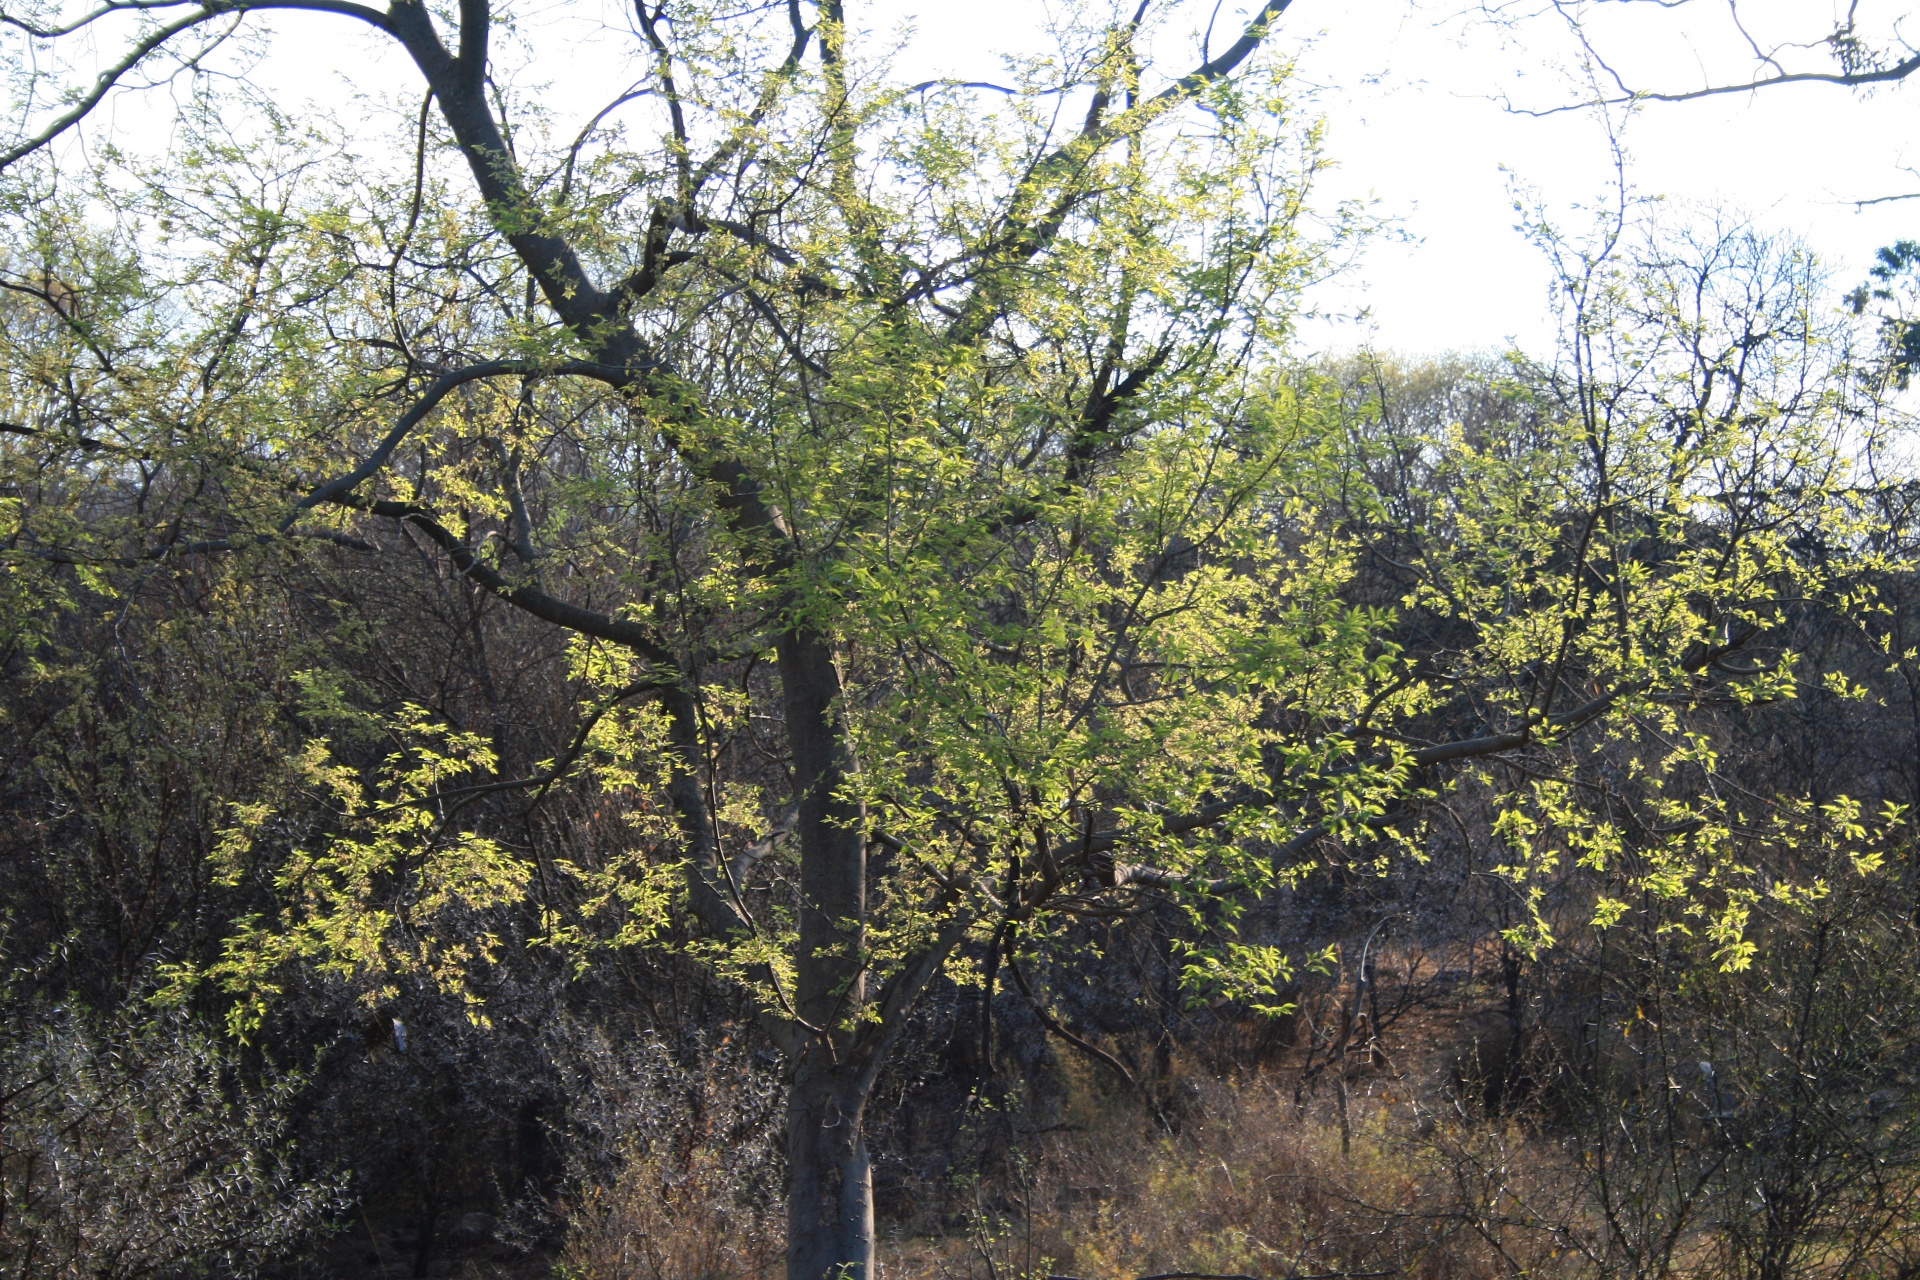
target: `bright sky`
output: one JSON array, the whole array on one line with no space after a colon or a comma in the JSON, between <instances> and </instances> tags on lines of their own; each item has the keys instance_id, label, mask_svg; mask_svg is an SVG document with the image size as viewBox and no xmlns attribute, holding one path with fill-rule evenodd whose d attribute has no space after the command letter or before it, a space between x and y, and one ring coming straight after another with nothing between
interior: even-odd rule
<instances>
[{"instance_id":1,"label":"bright sky","mask_svg":"<svg viewBox=\"0 0 1920 1280\"><path fill-rule=\"evenodd\" d=\"M1325 292L1320 303L1330 310L1370 309L1369 324L1315 324L1303 336L1316 346L1350 347L1366 341L1408 352L1519 346L1544 356L1553 344L1546 263L1515 229L1514 182L1519 181L1569 230L1587 221L1572 207L1606 199L1614 166L1605 128L1590 112L1531 117L1504 109L1500 94L1531 108L1572 102L1577 88L1555 64L1572 51L1563 29L1541 21L1512 34L1455 16L1461 7L1398 0L1297 0L1282 20L1282 33L1329 124L1328 150L1340 167L1324 184L1329 196L1373 198L1379 211L1397 219L1407 239L1375 244L1357 271ZM1858 199L1920 189L1920 180L1899 165L1920 160L1910 91L1884 90L1867 100L1830 86L1806 85L1680 104L1647 106L1622 129L1634 188L1687 205L1714 204L1743 212L1764 229L1800 236L1832 264L1841 290L1860 282L1877 246L1920 236L1920 200L1855 208ZM985 0L943 5L908 1L890 7L913 16L917 37L909 53L935 72L977 78L997 67L992 50L1032 36L1042 5L1031 0ZM1648 86L1692 88L1718 72L1726 80L1749 73L1752 61L1731 30L1703 24L1691 31L1650 24L1664 16L1637 5L1630 33L1610 44ZM1779 0L1775 9L1821 9L1823 0Z\"/></svg>"},{"instance_id":2,"label":"bright sky","mask_svg":"<svg viewBox=\"0 0 1920 1280\"><path fill-rule=\"evenodd\" d=\"M1553 345L1545 263L1514 228L1516 182L1565 227L1585 224L1576 206L1606 199L1613 174L1606 130L1590 111L1537 117L1506 110L1501 95L1528 106L1564 105L1579 94L1565 69L1571 45L1563 29L1543 20L1512 33L1458 14L1464 0L1295 0L1278 33L1329 124L1328 150L1339 166L1322 186L1327 198L1366 198L1405 234L1375 243L1356 271L1323 290L1316 303L1331 312L1370 311L1366 322L1315 322L1302 335L1311 350L1343 349L1369 342L1411 353L1519 346L1544 356ZM1920 200L1855 208L1854 200L1920 189L1920 179L1899 166L1920 161L1908 109L1913 91L1893 87L1868 98L1817 84L1644 109L1622 127L1632 186L1689 207L1712 203L1747 213L1764 229L1801 236L1831 263L1840 290L1860 281L1876 247L1904 236L1920 239ZM1001 72L1000 53L1042 49L1045 0L853 1L849 16L882 39L910 24L901 76L993 79ZM1717 0L1702 0L1684 12L1694 29L1651 5L1609 6L1598 12L1621 25L1601 34L1643 85L1687 87L1749 74L1752 57L1731 29L1697 21L1726 13ZM390 58L405 85L413 82L384 40L339 19L288 13L267 18L282 31L264 73L289 95L337 98L341 76L375 89ZM557 97L581 96L579 110L554 101L563 114L583 118L631 79L630 68L606 65L632 38L580 20L581 9L557 0L496 0L495 8L527 15L529 36L548 18L574 42L569 70L554 73ZM1830 0L1743 0L1739 13L1807 21L1820 34ZM123 125L152 128L157 101L142 94L115 111ZM1232 0L1222 0L1213 48L1231 39L1245 19ZM605 21L623 25L619 0L605 0ZM1169 66L1191 58L1183 44L1164 50ZM1185 0L1203 18L1209 4ZM609 77L586 74L597 62Z\"/></svg>"}]
</instances>

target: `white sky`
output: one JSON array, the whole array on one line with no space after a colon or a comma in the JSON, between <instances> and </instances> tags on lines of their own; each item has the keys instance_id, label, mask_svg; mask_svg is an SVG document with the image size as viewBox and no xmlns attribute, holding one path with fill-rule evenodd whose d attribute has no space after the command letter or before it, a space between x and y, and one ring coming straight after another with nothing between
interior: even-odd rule
<instances>
[{"instance_id":1,"label":"white sky","mask_svg":"<svg viewBox=\"0 0 1920 1280\"><path fill-rule=\"evenodd\" d=\"M1562 28L1540 21L1512 33L1465 18L1439 0L1296 0L1277 33L1329 123L1328 150L1339 167L1322 184L1328 198L1370 198L1405 234L1374 244L1356 271L1322 291L1317 305L1334 312L1370 311L1366 323L1315 322L1302 335L1311 350L1346 348L1368 342L1410 353L1519 346L1544 356L1552 344L1545 263L1514 228L1513 182L1525 184L1555 219L1571 227L1586 221L1574 207L1607 198L1613 167L1605 130L1590 112L1533 117L1503 109L1498 96L1539 107L1570 102L1579 92L1564 68L1571 46ZM1623 127L1631 183L1643 194L1742 210L1764 229L1800 235L1832 264L1839 289L1859 282L1875 248L1904 236L1920 238L1920 200L1855 209L1854 199L1920 189L1920 179L1899 167L1920 157L1908 115L1913 90L1886 89L1867 99L1826 85L1646 107ZM1044 0L853 1L849 14L878 37L912 26L899 74L909 78L993 79L1001 73L1000 53L1041 49ZM384 40L342 19L287 13L265 17L280 31L264 73L290 97L338 97L342 77L367 86L413 82ZM1618 25L1603 35L1644 84L1683 87L1747 74L1752 60L1732 31L1696 21L1726 11L1701 0L1690 30L1650 5L1606 8ZM550 18L569 34L577 69L535 68L555 80L554 94L582 104L563 113L583 118L633 76L607 59L632 38L582 22L563 0L495 1L529 16L528 33ZM1797 18L1821 34L1831 0L1746 0L1739 12ZM115 107L121 128L151 129L164 102L141 94ZM1243 20L1232 0L1222 0L1214 48L1236 35ZM619 22L619 0L603 0L607 22ZM597 63L611 78L586 74Z\"/></svg>"},{"instance_id":2,"label":"white sky","mask_svg":"<svg viewBox=\"0 0 1920 1280\"><path fill-rule=\"evenodd\" d=\"M1606 128L1589 112L1533 117L1504 109L1498 95L1535 108L1573 101L1577 89L1558 64L1572 51L1563 28L1539 21L1514 34L1454 16L1460 8L1396 0L1295 0L1280 29L1329 124L1328 151L1339 167L1322 188L1334 197L1370 197L1404 229L1405 241L1375 243L1358 270L1323 293L1321 304L1331 310L1370 309L1371 323L1311 325L1302 336L1315 346L1350 347L1366 341L1411 353L1519 346L1544 356L1553 344L1546 263L1515 229L1512 181L1524 183L1565 226L1585 224L1572 206L1605 200L1614 176ZM1714 204L1741 211L1767 230L1800 236L1832 263L1841 290L1860 282L1877 246L1920 236L1920 200L1855 208L1854 200L1920 189L1920 180L1900 169L1915 136L1911 91L1883 90L1867 100L1831 86L1808 85L1643 109L1622 130L1635 189L1686 204ZM996 68L993 49L1030 36L1044 5L1031 0L976 0L963 4L908 3L888 6L912 15L918 37L908 53L936 72L976 78ZM1632 61L1643 84L1689 89L1718 73L1724 82L1749 72L1751 59L1730 30L1703 24L1688 32L1638 5L1607 48ZM1824 10L1823 0L1780 0L1775 9ZM1828 29L1816 12L1811 30Z\"/></svg>"}]
</instances>

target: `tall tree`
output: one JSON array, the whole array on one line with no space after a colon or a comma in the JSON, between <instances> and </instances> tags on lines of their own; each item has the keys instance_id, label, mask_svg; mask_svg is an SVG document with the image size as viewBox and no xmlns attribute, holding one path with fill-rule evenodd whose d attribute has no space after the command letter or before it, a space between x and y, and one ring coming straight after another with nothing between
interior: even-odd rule
<instances>
[{"instance_id":1,"label":"tall tree","mask_svg":"<svg viewBox=\"0 0 1920 1280\"><path fill-rule=\"evenodd\" d=\"M64 282L71 254L43 219L44 265L13 282L53 314L86 369L14 434L105 455L93 478L140 538L155 479L182 486L160 543L106 558L154 563L329 532L329 510L402 521L483 592L580 636L582 671L616 673L593 723L611 733L610 705L650 697L660 713L632 724L626 752L657 751L686 866L685 900L764 999L767 1029L790 1057L791 1274L870 1272L874 1225L861 1115L876 1072L915 997L969 932L992 928L996 946L1084 871L1118 888L1140 873L1111 863L1129 817L1251 779L1260 751L1244 725L1262 684L1303 678L1208 624L1246 614L1283 556L1261 529L1298 414L1251 411L1248 373L1280 334L1293 284L1313 263L1296 227L1310 154L1291 154L1271 71L1243 79L1285 0L1264 5L1226 48L1154 83L1136 45L1143 17L1083 27L1074 65L1037 70L990 129L969 115L971 90L862 84L839 4L751 12L637 5L631 34L648 76L536 163L490 74L496 20L484 0L439 18L422 4L126 5L10 20L42 51L134 21L125 54L0 155L24 171L149 60L200 58L257 9L301 8L365 23L404 48L481 201L471 225L444 227L425 184L431 129L423 103L415 187L403 217L377 206L296 227L280 173L243 192L228 178L249 164L231 142L210 142L198 159L210 182L160 175L156 224L210 239L223 270L175 277L173 296L121 294L127 312L216 303L221 320L136 369L98 338L112 322ZM305 950L360 963L377 869L437 840L426 816L483 749L461 733L438 738L377 819L339 782L348 831L288 875L283 913L249 925L221 977L256 996L277 963ZM723 690L770 656L779 723L762 818L791 838L794 881L754 893L751 854L723 848L740 815L716 767L750 723ZM408 925L450 901L482 906L525 880L512 858L473 839L422 865ZM485 455L401 463L431 415L454 407ZM661 105L665 137L636 154L595 132L610 113L643 94ZM54 564L94 558L53 527L47 502L14 538ZM289 503L278 488L324 457L341 427L358 450L347 468ZM125 433L127 413L166 421L155 439L98 441L88 419ZM611 604L570 599L563 584L584 554ZM1308 590L1298 627L1338 626L1338 604ZM1228 547L1268 572L1227 575L1194 559ZM1066 128L1053 106L1075 84L1091 89L1083 119ZM504 513L501 538L481 540L476 502ZM282 428L305 391L321 422ZM263 488L247 472L263 453L279 455ZM302 357L331 363L319 378L281 364ZM399 394L389 430L359 434ZM1314 697L1351 700L1343 672ZM229 127L211 103L200 120L211 136ZM239 230L205 214L244 209Z\"/></svg>"}]
</instances>

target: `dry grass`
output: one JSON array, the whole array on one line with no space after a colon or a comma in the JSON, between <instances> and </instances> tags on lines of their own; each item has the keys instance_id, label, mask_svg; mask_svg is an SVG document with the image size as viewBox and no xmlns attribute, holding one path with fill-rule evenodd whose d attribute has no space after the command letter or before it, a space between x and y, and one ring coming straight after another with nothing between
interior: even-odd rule
<instances>
[{"instance_id":1,"label":"dry grass","mask_svg":"<svg viewBox=\"0 0 1920 1280\"><path fill-rule=\"evenodd\" d=\"M1444 1089L1417 1098L1386 1076L1352 1090L1345 1133L1331 1098L1299 1102L1272 1077L1233 1084L1204 1077L1179 1081L1174 1133L1157 1127L1132 1098L1115 1097L1085 1073L1074 1080L1064 1122L1003 1154L989 1174L944 1187L928 1186L915 1219L882 1224L881 1263L885 1280L1122 1280L1175 1273L1285 1280L1326 1277L1486 1280L1514 1277L1573 1278L1641 1274L1625 1256L1593 1253L1600 1235L1586 1188L1563 1147L1521 1126L1447 1107ZM775 1280L783 1274L782 1226L769 1204L742 1193L720 1152L704 1146L674 1160L636 1154L611 1185L587 1193L573 1206L558 1274L566 1280ZM1729 1263L1714 1232L1693 1233L1654 1270L1677 1280L1717 1280L1747 1270ZM1908 1270L1825 1264L1816 1253L1791 1273L1805 1277L1910 1275Z\"/></svg>"},{"instance_id":2,"label":"dry grass","mask_svg":"<svg viewBox=\"0 0 1920 1280\"><path fill-rule=\"evenodd\" d=\"M589 1188L568 1216L568 1232L557 1270L570 1280L733 1280L737 1277L779 1276L782 1272L784 1243L779 1226L763 1206L742 1194L727 1166L712 1148L701 1148L672 1163L638 1155L626 1162L612 1186Z\"/></svg>"},{"instance_id":3,"label":"dry grass","mask_svg":"<svg viewBox=\"0 0 1920 1280\"><path fill-rule=\"evenodd\" d=\"M1493 1127L1464 1125L1443 1139L1440 1123L1411 1100L1383 1094L1352 1099L1346 1138L1331 1106L1297 1106L1291 1096L1257 1081L1236 1087L1214 1080L1187 1081L1176 1134L1154 1130L1124 1101L1106 1100L1081 1080L1066 1130L1043 1136L999 1178L977 1184L962 1229L899 1239L882 1253L888 1274L901 1280L1010 1280L1025 1276L1065 1275L1101 1280L1180 1271L1263 1277L1386 1274L1434 1280L1478 1280L1516 1273L1561 1274L1565 1258L1554 1232L1510 1222L1524 1216L1527 1196L1549 1197L1545 1178L1525 1171L1541 1163L1513 1158L1525 1144ZM1490 1167L1507 1170L1506 1186L1494 1188L1462 1171Z\"/></svg>"},{"instance_id":4,"label":"dry grass","mask_svg":"<svg viewBox=\"0 0 1920 1280\"><path fill-rule=\"evenodd\" d=\"M1296 1104L1291 1094L1262 1079L1236 1085L1203 1077L1177 1081L1176 1133L1157 1127L1133 1099L1113 1096L1097 1076L1075 1076L1064 1124L1029 1139L985 1176L948 1188L929 1187L917 1220L883 1225L881 1259L887 1280L1016 1280L1053 1275L1115 1280L1175 1271L1263 1277L1394 1275L1426 1280L1488 1280L1509 1275L1578 1275L1580 1262L1550 1225L1557 1196L1544 1151L1500 1126L1442 1119L1390 1087L1354 1091L1345 1139L1331 1103ZM714 1150L702 1147L671 1163L636 1154L612 1185L588 1192L573 1209L560 1272L574 1280L772 1280L782 1273L781 1225L767 1207L739 1194Z\"/></svg>"}]
</instances>

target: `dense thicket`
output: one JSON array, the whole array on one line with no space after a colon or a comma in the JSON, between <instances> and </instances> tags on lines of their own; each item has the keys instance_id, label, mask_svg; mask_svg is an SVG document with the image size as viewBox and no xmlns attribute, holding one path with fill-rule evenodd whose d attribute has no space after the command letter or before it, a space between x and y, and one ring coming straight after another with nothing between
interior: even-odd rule
<instances>
[{"instance_id":1,"label":"dense thicket","mask_svg":"<svg viewBox=\"0 0 1920 1280\"><path fill-rule=\"evenodd\" d=\"M5 954L0 1250L23 1273L141 1275L286 1264L436 1273L488 1247L591 1274L870 1273L885 1230L902 1267L979 1266L1466 1273L1549 1266L1608 1275L1889 1273L1912 1263L1916 735L1914 532L1897 352L1830 303L1807 255L1728 219L1619 216L1579 243L1542 229L1567 307L1558 361L1312 362L1288 345L1299 294L1345 234L1310 217L1317 137L1290 116L1285 68L1261 58L1272 4L1223 52L1156 79L1143 23L1084 15L994 110L979 86L897 86L853 56L839 8L635 13L657 121L559 136L488 77L492 14L318 4L397 40L430 91L395 158L376 141L304 136L263 104L210 94L158 169L113 156L86 186L28 136L12 161L0 326ZM1183 1196L1211 1226L1182 1235L1139 1208ZM1155 1171L1218 1163L1226 1196ZM1052 78L1080 87L1087 111L1063 124Z\"/></svg>"}]
</instances>

